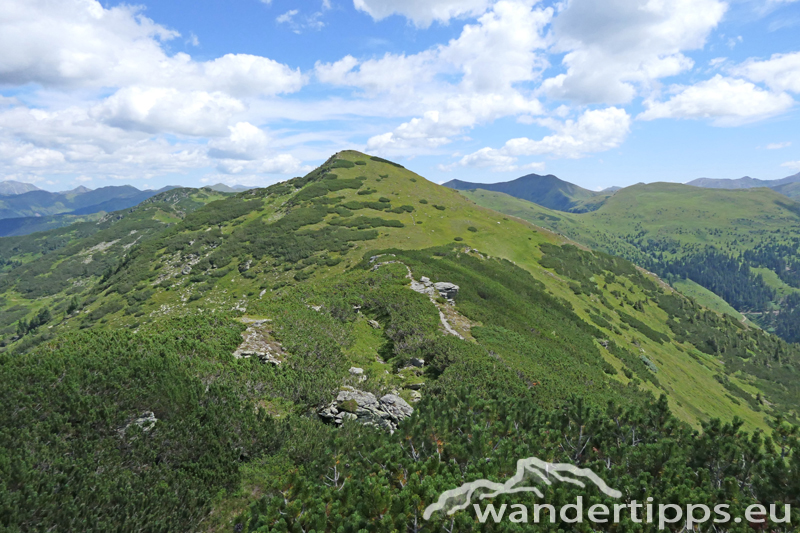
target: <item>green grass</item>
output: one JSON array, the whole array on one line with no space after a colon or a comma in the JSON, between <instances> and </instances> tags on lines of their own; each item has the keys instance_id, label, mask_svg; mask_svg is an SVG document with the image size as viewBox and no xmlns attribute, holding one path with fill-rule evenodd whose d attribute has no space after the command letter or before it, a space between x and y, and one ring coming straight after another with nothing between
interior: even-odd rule
<instances>
[{"instance_id":1,"label":"green grass","mask_svg":"<svg viewBox=\"0 0 800 533\"><path fill-rule=\"evenodd\" d=\"M715 294L694 282L690 280L679 280L672 283L675 288L685 295L692 298L702 305L717 312L728 314L741 321L746 318L740 313Z\"/></svg>"}]
</instances>

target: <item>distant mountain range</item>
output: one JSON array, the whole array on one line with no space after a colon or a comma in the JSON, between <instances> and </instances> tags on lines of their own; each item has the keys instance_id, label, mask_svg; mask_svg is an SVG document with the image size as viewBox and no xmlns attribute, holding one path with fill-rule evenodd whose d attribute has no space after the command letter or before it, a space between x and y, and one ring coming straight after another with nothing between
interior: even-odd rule
<instances>
[{"instance_id":1,"label":"distant mountain range","mask_svg":"<svg viewBox=\"0 0 800 533\"><path fill-rule=\"evenodd\" d=\"M566 212L583 213L597 210L609 198L622 188L610 187L598 192L589 190L551 175L530 174L510 181L495 183L481 183L452 180L442 185L457 190L466 191L479 189L507 194L516 198L529 201L550 209ZM763 187L769 188L790 198L800 198L800 173L777 180L761 180L747 176L737 179L719 179L699 178L685 184L696 187L715 189L745 189Z\"/></svg>"},{"instance_id":2,"label":"distant mountain range","mask_svg":"<svg viewBox=\"0 0 800 533\"><path fill-rule=\"evenodd\" d=\"M11 196L0 197L0 219L27 217L35 217L62 214L84 215L101 211L113 211L134 206L146 199L159 193L175 187L170 186L157 190L150 190L142 191L129 185L104 187L93 190L83 188L72 191L56 193L42 190L34 190Z\"/></svg>"},{"instance_id":3,"label":"distant mountain range","mask_svg":"<svg viewBox=\"0 0 800 533\"><path fill-rule=\"evenodd\" d=\"M705 188L724 189L742 189L762 187L766 187L774 190L789 197L795 197L800 195L800 177L800 172L782 179L774 180L761 180L747 176L737 179L717 179L701 178L688 182L687 185Z\"/></svg>"},{"instance_id":4,"label":"distant mountain range","mask_svg":"<svg viewBox=\"0 0 800 533\"><path fill-rule=\"evenodd\" d=\"M481 189L496 192L500 192L556 210L568 212L586 212L594 210L617 189L613 187L599 192L591 191L560 179L553 175L544 175L530 174L511 181L489 184L468 182L459 180L452 180L442 185L457 190L468 190Z\"/></svg>"}]
</instances>

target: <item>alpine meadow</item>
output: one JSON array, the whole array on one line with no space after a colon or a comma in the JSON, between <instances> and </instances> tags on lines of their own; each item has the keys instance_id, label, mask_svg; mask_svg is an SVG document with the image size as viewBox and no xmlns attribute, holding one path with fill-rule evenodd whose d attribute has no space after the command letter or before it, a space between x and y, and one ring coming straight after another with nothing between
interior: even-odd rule
<instances>
[{"instance_id":1,"label":"alpine meadow","mask_svg":"<svg viewBox=\"0 0 800 533\"><path fill-rule=\"evenodd\" d=\"M0 0L0 533L800 533L800 0L168 0Z\"/></svg>"}]
</instances>

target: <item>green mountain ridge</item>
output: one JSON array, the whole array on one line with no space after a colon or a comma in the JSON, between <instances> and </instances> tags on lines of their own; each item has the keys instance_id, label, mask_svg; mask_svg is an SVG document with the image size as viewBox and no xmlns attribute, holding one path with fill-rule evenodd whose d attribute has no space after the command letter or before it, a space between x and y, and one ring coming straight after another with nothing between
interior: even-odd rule
<instances>
[{"instance_id":1,"label":"green mountain ridge","mask_svg":"<svg viewBox=\"0 0 800 533\"><path fill-rule=\"evenodd\" d=\"M512 181L490 184L472 183L459 180L452 180L442 185L457 190L485 189L505 193L515 197L530 201L549 208L561 211L578 212L584 212L594 210L607 198L613 193L614 189L598 192L591 191L560 179L553 175L542 176L535 174L530 174Z\"/></svg>"},{"instance_id":2,"label":"green mountain ridge","mask_svg":"<svg viewBox=\"0 0 800 533\"><path fill-rule=\"evenodd\" d=\"M345 150L304 177L234 195L187 189L171 190L101 219L25 236L1 239L0 401L15 408L0 411L0 525L11 530L44 529L187 531L398 531L485 531L468 512L421 521L422 511L444 491L478 478L508 479L520 458L530 456L595 469L625 492L624 500L680 501L689 493L710 503L733 501L739 513L749 501L797 501L798 454L781 455L797 444L792 432L800 406L800 347L697 304L624 259L588 250L555 232L477 205L459 192L435 184L391 161ZM544 489L548 504L571 503L578 490L564 483ZM433 283L457 284L458 292L440 293ZM713 481L719 465L725 465L725 485ZM519 531L517 524L501 523L493 531ZM570 527L561 522L541 527L546 532ZM384 415L363 407L370 396ZM637 531L630 520L612 531Z\"/></svg>"}]
</instances>

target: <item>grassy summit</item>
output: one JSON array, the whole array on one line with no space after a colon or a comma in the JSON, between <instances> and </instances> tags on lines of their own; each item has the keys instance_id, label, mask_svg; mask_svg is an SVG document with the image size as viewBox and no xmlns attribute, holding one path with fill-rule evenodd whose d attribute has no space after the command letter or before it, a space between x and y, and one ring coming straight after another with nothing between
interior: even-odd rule
<instances>
[{"instance_id":1,"label":"grassy summit","mask_svg":"<svg viewBox=\"0 0 800 533\"><path fill-rule=\"evenodd\" d=\"M740 434L740 430L790 431L787 421L798 422L800 350L773 336L696 304L623 259L584 249L556 233L483 207L392 162L353 151L340 152L305 177L229 196L198 190L156 199L95 226L76 226L0 243L10 252L0 285L7 307L0 370L0 400L16 409L0 411L1 479L10 479L0 501L6 528L32 524L89 530L140 528L155 530L342 531L407 529L440 491L479 477L506 478L518 459L535 450L541 458L609 469L631 497L642 499L642 490L707 490L691 473L711 468L719 449L740 450L762 442ZM412 417L394 421L394 435L350 421L369 394L385 403L397 396L414 408ZM451 302L427 286L444 281L460 287ZM455 531L478 530L469 516L460 516ZM341 414L336 425L320 413ZM555 488L554 499L572 496Z\"/></svg>"}]
</instances>

